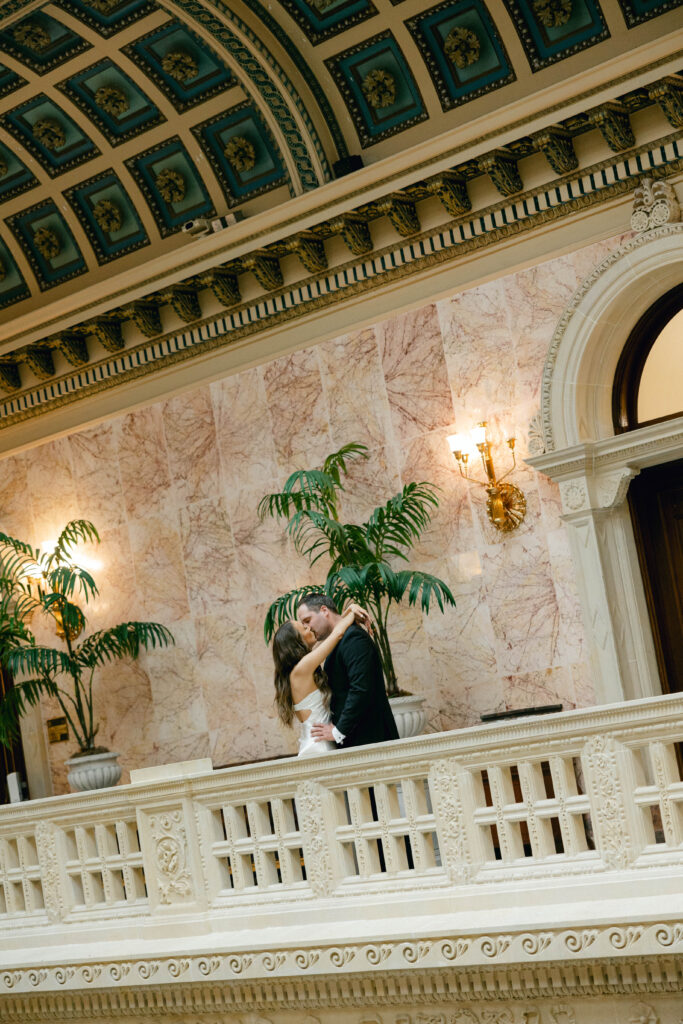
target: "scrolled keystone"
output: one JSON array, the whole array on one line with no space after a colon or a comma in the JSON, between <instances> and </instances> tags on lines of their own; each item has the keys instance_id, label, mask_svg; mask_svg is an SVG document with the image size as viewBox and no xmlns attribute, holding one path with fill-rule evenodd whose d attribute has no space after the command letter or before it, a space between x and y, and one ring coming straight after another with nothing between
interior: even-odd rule
<instances>
[{"instance_id":1,"label":"scrolled keystone","mask_svg":"<svg viewBox=\"0 0 683 1024\"><path fill-rule=\"evenodd\" d=\"M488 174L499 193L505 197L510 196L522 190L523 186L515 158L508 153L500 150L482 157L477 161L480 170Z\"/></svg>"},{"instance_id":2,"label":"scrolled keystone","mask_svg":"<svg viewBox=\"0 0 683 1024\"><path fill-rule=\"evenodd\" d=\"M378 212L386 214L397 232L403 237L407 237L418 232L421 227L415 204L411 199L400 195L393 195L380 200L376 205Z\"/></svg>"},{"instance_id":3,"label":"scrolled keystone","mask_svg":"<svg viewBox=\"0 0 683 1024\"><path fill-rule=\"evenodd\" d=\"M608 102L588 112L587 116L590 122L599 129L606 143L613 152L618 153L636 144L628 112L619 102Z\"/></svg>"},{"instance_id":4,"label":"scrolled keystone","mask_svg":"<svg viewBox=\"0 0 683 1024\"><path fill-rule=\"evenodd\" d=\"M266 291L270 291L283 285L283 277L279 261L276 257L264 252L250 253L241 259L244 268L253 272L259 284Z\"/></svg>"}]
</instances>

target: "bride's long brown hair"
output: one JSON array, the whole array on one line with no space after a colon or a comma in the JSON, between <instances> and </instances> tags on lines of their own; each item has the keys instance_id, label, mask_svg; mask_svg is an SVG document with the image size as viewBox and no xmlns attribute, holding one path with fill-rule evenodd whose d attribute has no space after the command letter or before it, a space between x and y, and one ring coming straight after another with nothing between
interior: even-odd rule
<instances>
[{"instance_id":1,"label":"bride's long brown hair","mask_svg":"<svg viewBox=\"0 0 683 1024\"><path fill-rule=\"evenodd\" d=\"M290 679L291 671L310 650L292 622L285 622L274 635L272 649L275 666L274 682L275 688L275 702L279 718L287 726L291 726L294 718L294 713ZM325 706L329 707L331 692L324 669L320 665L314 672L314 682L322 694Z\"/></svg>"}]
</instances>

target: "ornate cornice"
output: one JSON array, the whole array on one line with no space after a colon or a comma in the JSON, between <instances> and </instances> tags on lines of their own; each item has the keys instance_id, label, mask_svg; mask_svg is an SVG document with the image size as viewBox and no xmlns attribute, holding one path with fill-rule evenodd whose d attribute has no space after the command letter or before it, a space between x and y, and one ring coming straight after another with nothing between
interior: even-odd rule
<instances>
[{"instance_id":1,"label":"ornate cornice","mask_svg":"<svg viewBox=\"0 0 683 1024\"><path fill-rule=\"evenodd\" d=\"M30 1020L67 1019L108 1014L115 1018L136 1015L164 1016L180 1006L186 1012L218 1013L222 1011L295 1010L335 1007L404 1006L408 1000L420 1006L472 999L488 1002L544 998L551 991L555 997L584 997L652 992L680 992L683 988L683 961L677 951L683 942L683 927L671 924L626 925L513 935L502 934L233 953L74 963L5 970L0 975L2 1020ZM550 959L548 954L555 946L564 953L561 959ZM638 955L637 949L650 940L649 955ZM603 957L597 952L602 942L611 951ZM480 962L470 963L475 949ZM522 971L525 985L518 983Z\"/></svg>"},{"instance_id":2,"label":"ornate cornice","mask_svg":"<svg viewBox=\"0 0 683 1024\"><path fill-rule=\"evenodd\" d=\"M16 376L18 363L26 362L25 350L19 349L0 358L0 383L9 394L0 407L0 426L10 426L83 397L97 393L217 349L380 288L585 209L632 190L644 168L654 177L683 169L683 145L679 133L563 177L551 186L540 187L450 220L436 230L420 231L420 204L437 194L445 214L452 208L450 191L442 189L442 174L436 188L429 181L389 197L358 208L353 215L372 241L369 225L381 216L398 217L397 209L410 211L411 219L402 215L396 228L400 241L360 255L357 232L349 233L349 220L337 217L314 228L240 257L214 272L204 271L177 283L196 293L195 319L188 319L188 331L160 333L160 311L172 290L166 287L145 297L144 306L155 314L155 324L143 333L154 342L133 343L114 358L104 353L76 373L65 372L64 362L47 384L22 387ZM120 329L121 320L132 319L139 325L139 300L73 328L94 351L104 321ZM341 232L352 259L324 270L326 239ZM305 274L293 283L278 285L283 279L280 260L295 253ZM238 302L222 314L203 318L201 295L208 290L223 303ZM253 273L265 295L239 304L244 274ZM216 289L215 277L218 271L232 282L230 289ZM50 349L60 349L62 334L41 342ZM465 167L459 177L460 187L466 189L467 175L479 172Z\"/></svg>"}]
</instances>

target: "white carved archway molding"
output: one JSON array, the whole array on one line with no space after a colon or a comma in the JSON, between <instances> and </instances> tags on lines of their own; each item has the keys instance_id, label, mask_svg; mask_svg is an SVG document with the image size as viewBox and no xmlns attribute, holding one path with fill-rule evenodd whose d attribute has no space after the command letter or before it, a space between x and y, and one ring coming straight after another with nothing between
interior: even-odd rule
<instances>
[{"instance_id":1,"label":"white carved archway molding","mask_svg":"<svg viewBox=\"0 0 683 1024\"><path fill-rule=\"evenodd\" d=\"M661 296L683 280L683 224L675 222L637 236L605 259L579 287L561 318L550 345L543 376L541 410L531 427L530 444L535 453L526 461L559 483L577 576L598 703L657 695L661 687L631 520L626 497L630 480L644 468L683 457L683 416L615 435L612 417L612 391L617 362L629 334L641 316Z\"/></svg>"}]
</instances>

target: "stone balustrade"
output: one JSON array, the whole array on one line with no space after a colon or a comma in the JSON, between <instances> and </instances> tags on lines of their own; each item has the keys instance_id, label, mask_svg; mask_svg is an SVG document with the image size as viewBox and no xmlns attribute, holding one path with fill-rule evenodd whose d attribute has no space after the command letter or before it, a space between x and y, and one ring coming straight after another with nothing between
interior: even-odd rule
<instances>
[{"instance_id":1,"label":"stone balustrade","mask_svg":"<svg viewBox=\"0 0 683 1024\"><path fill-rule=\"evenodd\" d=\"M586 1014L596 992L639 1000L643 992L675 993L683 976L683 786L679 745L683 740L683 696L673 695L426 736L304 760L290 759L216 771L205 761L136 772L130 785L0 808L0 1020L166 1018L222 1024L244 1010L292 1011L295 1023L297 1006L415 1006L452 1000L469 1007L467 1022L500 1018L477 1016L476 1000L556 1000L581 997ZM373 1016L314 1016L311 1021L374 1021ZM501 1022L555 1020L539 1016L500 1017ZM415 1024L417 1013L381 1018Z\"/></svg>"}]
</instances>

